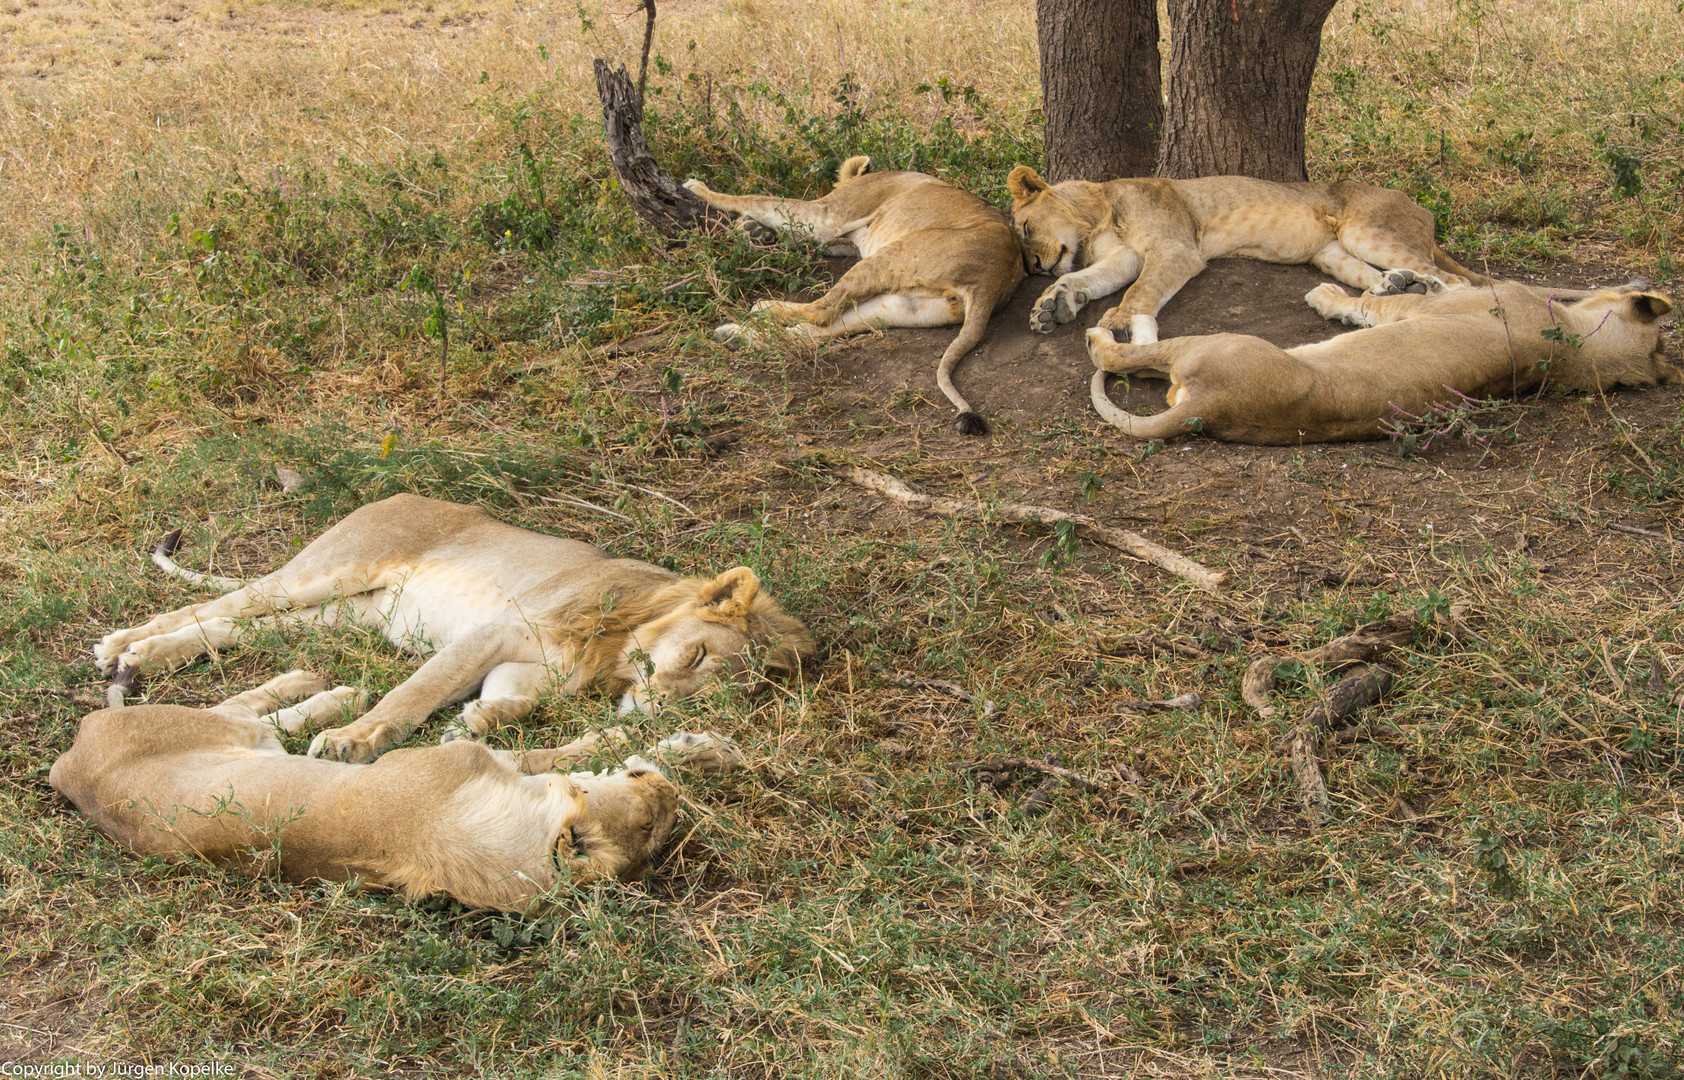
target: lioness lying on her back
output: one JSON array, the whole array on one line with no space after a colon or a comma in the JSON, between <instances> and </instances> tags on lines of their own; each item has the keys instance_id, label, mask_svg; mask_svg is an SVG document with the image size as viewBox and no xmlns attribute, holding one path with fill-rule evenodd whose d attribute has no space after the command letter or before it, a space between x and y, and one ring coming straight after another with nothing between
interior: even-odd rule
<instances>
[{"instance_id":1,"label":"lioness lying on her back","mask_svg":"<svg viewBox=\"0 0 1684 1080\"><path fill-rule=\"evenodd\" d=\"M53 763L49 782L114 839L141 854L193 855L216 864L255 871L271 864L291 880L317 878L396 890L411 900L442 891L471 906L531 913L565 877L574 885L609 876L633 881L644 873L670 833L678 805L676 790L653 763L633 755L620 771L560 775L549 771L587 761L597 744L593 735L562 748L519 755L463 740L436 747L398 750L367 766L287 755L275 732L361 712L365 698L349 686L327 691L320 677L296 670L208 709L150 705L102 710L85 717L72 747ZM735 766L740 757L727 739L685 734L665 740L649 753L671 751L719 774Z\"/></svg>"},{"instance_id":2,"label":"lioness lying on her back","mask_svg":"<svg viewBox=\"0 0 1684 1080\"><path fill-rule=\"evenodd\" d=\"M917 172L866 173L870 159L860 155L842 163L835 189L819 200L806 201L764 196L731 196L712 191L697 179L684 185L712 206L734 212L775 230L805 229L835 254L858 252L860 258L823 297L810 303L763 300L752 307L818 342L881 327L933 327L962 322L961 331L941 356L937 369L937 385L958 411L955 423L964 434L985 434L988 425L952 384L951 373L961 358L980 342L991 314L1007 303L1023 276L1021 254L1014 232L999 213L976 196ZM737 323L720 326L715 335L727 342L753 334Z\"/></svg>"},{"instance_id":3,"label":"lioness lying on her back","mask_svg":"<svg viewBox=\"0 0 1684 1080\"><path fill-rule=\"evenodd\" d=\"M649 709L663 699L693 694L708 677L742 674L756 658L768 672L794 673L815 654L815 643L801 621L784 613L748 566L735 567L711 579L687 578L641 561L612 558L589 544L527 531L498 521L477 508L403 494L360 508L330 529L277 571L249 583L185 571L172 561L174 534L162 543L153 560L172 575L230 591L215 600L182 608L106 636L94 650L101 671L117 674L117 695L146 666L176 667L240 641L255 623L334 624L342 619L379 630L396 644L433 656L358 722L318 734L309 753L366 762L398 743L436 708L480 691L445 737L482 733L527 714L546 692L570 694L594 687L623 696L622 708Z\"/></svg>"},{"instance_id":4,"label":"lioness lying on her back","mask_svg":"<svg viewBox=\"0 0 1684 1080\"><path fill-rule=\"evenodd\" d=\"M1031 329L1044 333L1072 319L1089 302L1131 285L1118 303L1097 324L1141 345L1158 340L1156 314L1211 259L1236 255L1277 263L1311 263L1337 280L1367 291L1379 287L1384 269L1408 269L1433 288L1483 284L1487 280L1458 265L1435 243L1433 215L1399 192L1356 183L1279 183L1232 175L1189 180L1121 179L1099 184L1073 180L1050 186L1029 166L1017 166L1008 176L1013 222L1019 231L1030 272L1059 275L1031 309Z\"/></svg>"},{"instance_id":5,"label":"lioness lying on her back","mask_svg":"<svg viewBox=\"0 0 1684 1080\"><path fill-rule=\"evenodd\" d=\"M1673 308L1668 298L1642 290L1551 290L1500 281L1487 288L1453 290L1436 295L1348 296L1338 285L1320 285L1305 298L1323 316L1370 327L1319 343L1283 350L1259 338L1235 334L1191 336L1142 345L1117 343L1106 329L1089 329L1086 343L1097 370L1090 385L1093 404L1103 418L1136 438L1167 438L1197 431L1226 441L1267 444L1374 439L1384 435L1383 423L1402 410L1418 415L1458 394L1474 397L1515 394L1544 383L1564 389L1605 389L1675 381L1680 372L1660 356L1657 320ZM1168 411L1137 417L1115 406L1105 394L1106 373L1169 378Z\"/></svg>"}]
</instances>

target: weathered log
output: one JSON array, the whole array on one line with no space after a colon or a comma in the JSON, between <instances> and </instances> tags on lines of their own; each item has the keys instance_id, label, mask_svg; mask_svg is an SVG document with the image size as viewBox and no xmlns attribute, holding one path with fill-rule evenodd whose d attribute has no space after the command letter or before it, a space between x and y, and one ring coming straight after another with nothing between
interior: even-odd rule
<instances>
[{"instance_id":1,"label":"weathered log","mask_svg":"<svg viewBox=\"0 0 1684 1080\"><path fill-rule=\"evenodd\" d=\"M1292 770L1299 786L1301 799L1306 815L1314 822L1322 822L1328 815L1328 797L1317 755L1318 741L1313 733L1299 727L1291 739L1288 748Z\"/></svg>"},{"instance_id":2,"label":"weathered log","mask_svg":"<svg viewBox=\"0 0 1684 1080\"><path fill-rule=\"evenodd\" d=\"M705 202L681 186L665 173L649 150L641 128L643 116L641 99L624 66L613 68L600 57L593 62L597 88L603 107L605 134L611 162L621 188L636 212L664 234L673 235L690 228L724 226L728 216L710 208Z\"/></svg>"},{"instance_id":3,"label":"weathered log","mask_svg":"<svg viewBox=\"0 0 1684 1080\"><path fill-rule=\"evenodd\" d=\"M1325 702L1317 702L1304 716L1303 723L1312 729L1325 731L1341 725L1358 711L1376 703L1391 688L1394 678L1391 672L1382 667L1363 665L1346 675L1328 691Z\"/></svg>"}]
</instances>

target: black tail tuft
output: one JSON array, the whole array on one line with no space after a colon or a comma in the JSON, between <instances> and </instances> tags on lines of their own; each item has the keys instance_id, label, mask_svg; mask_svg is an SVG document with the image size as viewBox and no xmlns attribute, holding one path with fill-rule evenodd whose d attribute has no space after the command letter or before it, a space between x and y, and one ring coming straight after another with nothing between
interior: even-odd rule
<instances>
[{"instance_id":1,"label":"black tail tuft","mask_svg":"<svg viewBox=\"0 0 1684 1080\"><path fill-rule=\"evenodd\" d=\"M990 426L987 421L981 414L974 411L966 411L958 414L954 421L959 433L969 436L981 436L989 434Z\"/></svg>"},{"instance_id":2,"label":"black tail tuft","mask_svg":"<svg viewBox=\"0 0 1684 1080\"><path fill-rule=\"evenodd\" d=\"M163 537L154 548L154 554L167 558L172 556L179 549L183 529L177 528Z\"/></svg>"}]
</instances>

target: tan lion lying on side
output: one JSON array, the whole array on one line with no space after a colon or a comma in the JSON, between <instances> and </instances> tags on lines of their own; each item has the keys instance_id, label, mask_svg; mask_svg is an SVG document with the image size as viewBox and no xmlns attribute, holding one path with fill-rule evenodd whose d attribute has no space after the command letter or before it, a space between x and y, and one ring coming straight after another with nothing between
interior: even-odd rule
<instances>
[{"instance_id":1,"label":"tan lion lying on side","mask_svg":"<svg viewBox=\"0 0 1684 1080\"><path fill-rule=\"evenodd\" d=\"M1550 290L1501 281L1488 288L1457 289L1436 295L1349 296L1335 284L1312 289L1305 300L1323 316L1369 327L1319 343L1283 350L1257 337L1235 334L1190 336L1147 344L1118 344L1105 329L1089 329L1086 344L1097 370L1090 385L1093 405L1105 420L1137 439L1161 439L1198 432L1235 443L1272 444L1373 439L1384 435L1383 423L1402 410L1421 416L1435 403L1466 397L1508 396L1542 385L1574 390L1645 387L1678 379L1680 372L1661 358L1657 321L1673 308L1667 297L1641 290ZM1166 412L1137 417L1117 407L1105 394L1107 372L1170 379Z\"/></svg>"},{"instance_id":2,"label":"tan lion lying on side","mask_svg":"<svg viewBox=\"0 0 1684 1080\"><path fill-rule=\"evenodd\" d=\"M73 746L53 763L49 781L112 838L140 854L197 856L215 864L253 871L273 867L290 880L352 881L418 898L442 891L471 906L528 913L540 909L558 885L610 877L633 881L642 875L671 832L678 804L676 789L651 762L633 755L620 771L563 775L549 771L587 761L598 742L593 735L562 748L517 755L463 739L443 746L396 750L370 765L349 764L288 755L275 734L321 719L357 715L366 699L348 686L326 691L320 677L296 670L208 709L150 705L100 710L84 718ZM727 739L684 734L665 740L650 752L672 751L717 774L736 766L739 754Z\"/></svg>"},{"instance_id":3,"label":"tan lion lying on side","mask_svg":"<svg viewBox=\"0 0 1684 1080\"><path fill-rule=\"evenodd\" d=\"M950 375L961 358L980 342L991 314L1006 304L1024 275L1017 238L1000 213L975 196L922 173L910 172L867 173L870 158L858 155L842 163L835 188L819 200L806 201L767 196L731 196L709 190L700 180L690 179L684 185L711 206L733 212L773 230L805 229L835 254L858 252L860 258L823 297L810 303L763 300L752 307L817 342L881 327L931 327L962 323L959 334L941 356L936 373L938 386L958 411L955 423L964 434L985 434L989 426L956 389ZM716 336L727 342L754 335L739 324L728 323L716 329Z\"/></svg>"},{"instance_id":4,"label":"tan lion lying on side","mask_svg":"<svg viewBox=\"0 0 1684 1080\"><path fill-rule=\"evenodd\" d=\"M1485 283L1486 279L1458 265L1435 243L1433 215L1402 193L1353 182L1287 184L1231 175L1188 180L1120 179L1101 184L1074 180L1051 186L1029 166L1017 166L1008 176L1013 222L1020 235L1030 272L1057 275L1032 308L1031 329L1044 333L1073 319L1087 303L1130 286L1120 301L1097 324L1141 345L1158 340L1156 313L1213 258L1238 256L1278 263L1310 263L1341 282L1363 290L1378 290L1386 270L1406 270L1431 290Z\"/></svg>"},{"instance_id":5,"label":"tan lion lying on side","mask_svg":"<svg viewBox=\"0 0 1684 1080\"><path fill-rule=\"evenodd\" d=\"M782 610L748 566L735 567L713 578L686 578L639 560L613 559L589 544L527 531L499 522L477 508L401 494L360 508L339 522L280 569L249 583L186 571L171 561L174 533L154 552L154 561L172 575L230 591L218 599L168 612L138 627L109 633L94 650L101 671L117 674L114 705L140 669L153 666L175 668L240 641L256 623L331 624L345 620L381 631L394 643L432 657L358 721L317 735L309 754L365 762L400 742L437 707L479 692L445 736L479 735L528 713L545 693L573 694L592 687L622 698L622 709L650 709L663 700L693 694L708 677L740 675L756 660L770 673L795 673L816 651L805 625Z\"/></svg>"}]
</instances>

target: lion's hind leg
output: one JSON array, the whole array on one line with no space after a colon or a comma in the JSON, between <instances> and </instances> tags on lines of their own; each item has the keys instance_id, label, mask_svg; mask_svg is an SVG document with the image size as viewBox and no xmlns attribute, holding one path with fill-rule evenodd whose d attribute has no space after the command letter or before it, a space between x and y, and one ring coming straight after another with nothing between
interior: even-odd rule
<instances>
[{"instance_id":1,"label":"lion's hind leg","mask_svg":"<svg viewBox=\"0 0 1684 1080\"><path fill-rule=\"evenodd\" d=\"M1345 284L1366 292L1379 287L1384 279L1380 270L1354 255L1335 239L1316 252L1311 258L1312 264L1328 275Z\"/></svg>"},{"instance_id":2,"label":"lion's hind leg","mask_svg":"<svg viewBox=\"0 0 1684 1080\"><path fill-rule=\"evenodd\" d=\"M1418 284L1435 293L1450 288L1467 286L1471 283L1468 278L1443 270L1435 259L1436 245L1429 217L1419 229L1412 224L1406 235L1394 229L1359 223L1347 224L1339 229L1337 242L1352 256L1372 268L1379 268L1380 281L1359 280L1347 277L1328 267L1322 268L1345 284L1381 295L1388 295L1387 288L1403 291ZM1402 271L1411 276L1388 283L1384 279L1387 271Z\"/></svg>"}]
</instances>

